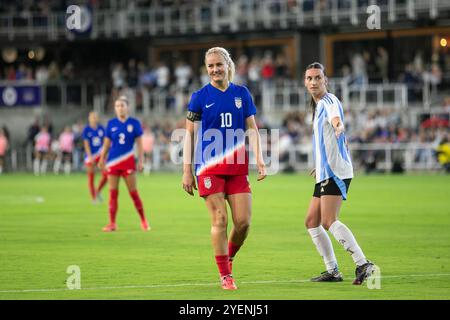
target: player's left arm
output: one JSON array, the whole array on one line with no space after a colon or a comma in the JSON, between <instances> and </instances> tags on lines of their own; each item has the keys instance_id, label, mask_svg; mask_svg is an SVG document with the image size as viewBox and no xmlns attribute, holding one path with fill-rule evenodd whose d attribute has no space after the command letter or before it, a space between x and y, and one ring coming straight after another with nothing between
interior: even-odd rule
<instances>
[{"instance_id":1,"label":"player's left arm","mask_svg":"<svg viewBox=\"0 0 450 320\"><path fill-rule=\"evenodd\" d=\"M135 140L137 149L138 157L138 165L137 167L138 171L143 171L144 163L144 155L142 139L142 135L138 137L137 136Z\"/></svg>"},{"instance_id":2,"label":"player's left arm","mask_svg":"<svg viewBox=\"0 0 450 320\"><path fill-rule=\"evenodd\" d=\"M252 115L246 118L246 123L247 131L249 135L249 142L253 152L256 158L258 173L259 175L257 180L259 181L264 179L266 176L266 170L264 160L262 154L261 139L254 115Z\"/></svg>"}]
</instances>

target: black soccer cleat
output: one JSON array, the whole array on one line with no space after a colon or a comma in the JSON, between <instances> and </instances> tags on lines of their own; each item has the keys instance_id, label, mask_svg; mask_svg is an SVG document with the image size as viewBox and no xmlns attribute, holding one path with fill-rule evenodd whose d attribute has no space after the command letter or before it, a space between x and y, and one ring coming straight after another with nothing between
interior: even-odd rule
<instances>
[{"instance_id":1,"label":"black soccer cleat","mask_svg":"<svg viewBox=\"0 0 450 320\"><path fill-rule=\"evenodd\" d=\"M353 282L354 285L361 285L364 281L365 280L371 276L375 270L373 262L367 261L367 263L357 267L355 271L355 279Z\"/></svg>"},{"instance_id":2,"label":"black soccer cleat","mask_svg":"<svg viewBox=\"0 0 450 320\"><path fill-rule=\"evenodd\" d=\"M312 278L311 281L314 282L339 282L343 281L342 273L339 272L337 268L331 273L327 271L322 272L320 276Z\"/></svg>"}]
</instances>

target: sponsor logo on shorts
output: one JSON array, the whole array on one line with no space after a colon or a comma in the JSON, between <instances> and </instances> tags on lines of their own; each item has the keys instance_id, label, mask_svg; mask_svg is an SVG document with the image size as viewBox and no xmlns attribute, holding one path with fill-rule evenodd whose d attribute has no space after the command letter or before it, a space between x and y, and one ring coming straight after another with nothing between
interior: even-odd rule
<instances>
[{"instance_id":1,"label":"sponsor logo on shorts","mask_svg":"<svg viewBox=\"0 0 450 320\"><path fill-rule=\"evenodd\" d=\"M203 183L204 181L204 184L205 188L210 189L212 185L211 178L209 177L205 177Z\"/></svg>"}]
</instances>

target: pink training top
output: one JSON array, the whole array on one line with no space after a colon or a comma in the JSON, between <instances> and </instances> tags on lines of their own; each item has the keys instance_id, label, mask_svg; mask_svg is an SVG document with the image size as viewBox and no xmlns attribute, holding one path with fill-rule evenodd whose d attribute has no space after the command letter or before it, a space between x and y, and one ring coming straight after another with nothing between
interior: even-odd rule
<instances>
[{"instance_id":1,"label":"pink training top","mask_svg":"<svg viewBox=\"0 0 450 320\"><path fill-rule=\"evenodd\" d=\"M62 152L71 152L73 151L74 143L74 134L71 132L62 132L59 138L59 147Z\"/></svg>"},{"instance_id":2,"label":"pink training top","mask_svg":"<svg viewBox=\"0 0 450 320\"><path fill-rule=\"evenodd\" d=\"M153 133L145 131L143 135L142 136L142 141L143 149L144 153L148 153L152 152L154 143L154 138Z\"/></svg>"},{"instance_id":3,"label":"pink training top","mask_svg":"<svg viewBox=\"0 0 450 320\"><path fill-rule=\"evenodd\" d=\"M6 151L8 147L8 142L5 136L0 136L0 156L4 156L6 153Z\"/></svg>"},{"instance_id":4,"label":"pink training top","mask_svg":"<svg viewBox=\"0 0 450 320\"><path fill-rule=\"evenodd\" d=\"M37 151L48 152L49 150L51 139L50 134L47 132L39 132L35 138L35 150Z\"/></svg>"}]
</instances>

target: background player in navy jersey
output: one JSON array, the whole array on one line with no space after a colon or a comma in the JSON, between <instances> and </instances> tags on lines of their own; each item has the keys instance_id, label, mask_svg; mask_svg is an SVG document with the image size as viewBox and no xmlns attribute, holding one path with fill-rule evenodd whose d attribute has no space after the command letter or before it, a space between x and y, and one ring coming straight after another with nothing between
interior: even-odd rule
<instances>
[{"instance_id":1,"label":"background player in navy jersey","mask_svg":"<svg viewBox=\"0 0 450 320\"><path fill-rule=\"evenodd\" d=\"M195 173L197 180L199 193L204 199L211 217L211 237L216 261L221 278L222 288L228 290L237 290L232 274L232 260L242 245L247 236L251 218L251 193L248 177L248 157L245 147L245 130L249 131L248 135L256 160L259 174L258 181L263 179L266 175L265 166L262 155L259 134L255 119L256 109L251 96L247 88L232 83L235 68L228 52L222 48L216 47L208 50L205 56L205 63L210 79L210 83L192 95L188 108L186 127L187 132L184 148L184 170L182 182L184 190L193 196L193 189L197 189L192 170L192 159L194 151L194 134L197 134L195 161ZM228 201L231 211L233 225L228 242L227 231L228 215L225 200Z\"/></svg>"},{"instance_id":2,"label":"background player in navy jersey","mask_svg":"<svg viewBox=\"0 0 450 320\"><path fill-rule=\"evenodd\" d=\"M151 229L145 217L143 205L136 187L136 166L134 152L134 143L136 142L138 154L138 161L137 170L142 172L143 166L142 129L140 122L136 119L128 116L129 103L126 97L122 96L115 101L114 109L117 117L108 122L103 146L100 157L99 166L102 170L106 165L108 176L108 182L110 190L109 207L109 213L110 221L108 225L103 228L103 232L117 231L116 218L118 203L118 189L120 177L123 177L127 186L130 195L141 220L141 228L146 231ZM108 157L105 166L105 160L108 153Z\"/></svg>"},{"instance_id":3,"label":"background player in navy jersey","mask_svg":"<svg viewBox=\"0 0 450 320\"><path fill-rule=\"evenodd\" d=\"M374 265L366 259L353 234L347 226L338 220L342 199L346 200L350 182L353 177L353 168L345 135L344 118L342 105L338 98L332 94L327 92L327 81L324 68L320 63L313 63L306 68L304 84L312 98L311 103L313 115L313 153L316 167L311 172L316 181L313 196L311 200L306 219L305 224L319 253L323 257L327 270L311 280L317 282L328 282L343 281L342 275L339 271L331 241L325 229L330 231L335 238L351 255L357 267L355 273L356 277L352 284L359 285L374 272Z\"/></svg>"},{"instance_id":4,"label":"background player in navy jersey","mask_svg":"<svg viewBox=\"0 0 450 320\"><path fill-rule=\"evenodd\" d=\"M87 170L88 180L88 184L91 197L94 202L101 200L100 193L107 181L107 173L104 169L102 172L102 177L96 190L95 187L95 168L99 161L105 133L104 127L98 123L98 116L96 112L90 112L88 118L88 125L84 129L82 135L84 144L85 154L84 162Z\"/></svg>"}]
</instances>

